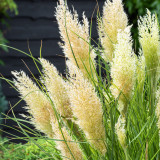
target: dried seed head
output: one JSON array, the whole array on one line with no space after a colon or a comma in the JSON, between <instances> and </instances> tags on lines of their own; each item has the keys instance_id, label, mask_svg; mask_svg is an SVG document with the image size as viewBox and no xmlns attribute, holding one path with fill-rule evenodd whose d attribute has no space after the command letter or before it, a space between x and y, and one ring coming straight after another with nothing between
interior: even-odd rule
<instances>
[{"instance_id":1,"label":"dried seed head","mask_svg":"<svg viewBox=\"0 0 160 160\"><path fill-rule=\"evenodd\" d=\"M96 68L95 60L96 55L90 44L89 25L88 19L86 17L83 12L83 16L82 25L79 21L77 12L74 10L73 14L69 11L68 7L64 0L60 0L58 6L57 4L56 13L56 17L59 27L62 42L64 43L60 45L62 48L66 57L81 69L85 77L88 77L88 74L91 75L94 73L93 77L96 78L96 74L94 72L94 68Z\"/></svg>"},{"instance_id":2,"label":"dried seed head","mask_svg":"<svg viewBox=\"0 0 160 160\"><path fill-rule=\"evenodd\" d=\"M119 29L123 30L127 27L128 23L128 19L126 14L124 11L123 7L122 0L113 0L112 2L109 0L107 0L103 8L103 15L101 20L99 20L98 25L98 30L101 43L103 48L104 48L104 52L102 55L105 61L113 62L112 61L112 60L114 56L114 51L115 49L114 44L118 43L117 42L117 37L118 31Z\"/></svg>"},{"instance_id":3,"label":"dried seed head","mask_svg":"<svg viewBox=\"0 0 160 160\"><path fill-rule=\"evenodd\" d=\"M115 98L117 98L125 104L131 97L132 92L135 82L136 61L132 48L132 43L130 33L130 27L128 27L123 31L121 31L119 30L117 38L117 43L115 46L115 57L113 58L113 62L111 65L111 76L113 80L112 86L110 88Z\"/></svg>"},{"instance_id":4,"label":"dried seed head","mask_svg":"<svg viewBox=\"0 0 160 160\"><path fill-rule=\"evenodd\" d=\"M49 100L48 101L47 97L33 82L23 71L19 72L14 71L14 72L11 73L15 76L16 80L14 80L16 86L21 96L25 101L27 105L28 112L34 117L31 119L36 128L50 137L53 137L53 133L51 124L50 123L49 113L48 109L52 109L53 110ZM55 117L54 120L55 121L56 121Z\"/></svg>"},{"instance_id":5,"label":"dried seed head","mask_svg":"<svg viewBox=\"0 0 160 160\"><path fill-rule=\"evenodd\" d=\"M57 70L54 65L53 65L46 60L42 58L41 57L40 61L43 67L43 73L44 71L43 79L44 77L43 81L46 87L50 97L52 99L55 106L55 107L60 114L62 116L67 118L71 118L72 116L72 112L68 95L65 87L65 83L63 79L59 74Z\"/></svg>"},{"instance_id":6,"label":"dried seed head","mask_svg":"<svg viewBox=\"0 0 160 160\"><path fill-rule=\"evenodd\" d=\"M140 17L139 21L138 19L139 38L142 48L143 53L145 58L146 66L148 71L152 72L156 71L159 64L159 48L159 29L158 22L155 14L151 15L151 13L148 9L147 11L147 13L144 17Z\"/></svg>"},{"instance_id":7,"label":"dried seed head","mask_svg":"<svg viewBox=\"0 0 160 160\"><path fill-rule=\"evenodd\" d=\"M102 106L99 97L98 97L94 87L93 86L83 75L81 71L74 65L70 62L67 62L67 64L72 73L71 75L70 82L68 88L68 94L70 98L72 108L74 116L78 119L76 121L79 126L84 132L88 140L92 145L95 149L99 150L102 154L105 154L106 150L105 142L105 131L103 123L103 115Z\"/></svg>"}]
</instances>

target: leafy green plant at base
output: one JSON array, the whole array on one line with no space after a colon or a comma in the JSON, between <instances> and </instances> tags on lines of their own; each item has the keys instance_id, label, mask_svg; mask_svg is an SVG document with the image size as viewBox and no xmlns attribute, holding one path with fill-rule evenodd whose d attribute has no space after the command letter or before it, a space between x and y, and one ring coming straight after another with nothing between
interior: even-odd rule
<instances>
[{"instance_id":1,"label":"leafy green plant at base","mask_svg":"<svg viewBox=\"0 0 160 160\"><path fill-rule=\"evenodd\" d=\"M39 145L47 152L54 154L57 156L57 159L61 160L61 158L59 154L59 151L55 149L55 143L51 140L46 140L48 141L41 139L37 140L35 145L33 142L29 142L25 144L20 144L22 143L17 144L13 143L10 143L7 138L3 139L1 137L0 142L0 159L7 160L9 159L14 160L34 160L41 159L52 160L53 158L48 156L45 152L40 149L37 145Z\"/></svg>"}]
</instances>

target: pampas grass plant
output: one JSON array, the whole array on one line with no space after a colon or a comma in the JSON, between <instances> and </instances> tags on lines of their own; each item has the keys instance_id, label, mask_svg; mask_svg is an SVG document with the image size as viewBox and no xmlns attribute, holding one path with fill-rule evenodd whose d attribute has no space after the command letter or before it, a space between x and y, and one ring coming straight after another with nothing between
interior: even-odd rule
<instances>
[{"instance_id":1,"label":"pampas grass plant","mask_svg":"<svg viewBox=\"0 0 160 160\"><path fill-rule=\"evenodd\" d=\"M19 72L15 71L11 73L15 76L14 84L20 93L20 97L26 101L26 105L31 117L30 120L37 130L43 133L51 140L55 141L57 149L60 150L62 159L81 160L125 160L156 160L160 159L160 131L160 100L159 77L159 56L160 58L159 26L157 16L148 10L144 17L140 17L138 21L139 39L141 46L139 49L139 55L136 55L132 45L133 41L130 30L132 26L128 22L127 14L124 12L122 0L106 1L103 8L103 15L97 14L97 18L99 38L100 43L95 46L91 45L91 39L89 29L89 22L84 13L83 14L82 22L80 22L76 11L71 12L67 6L67 2L63 0L59 0L57 5L55 14L59 27L61 41L60 45L67 59L66 62L67 69L65 78L60 75L55 66L48 61L42 58L36 60L32 55L28 55L37 63L40 63L43 68L40 79L36 79L33 75L34 83L23 71Z\"/></svg>"}]
</instances>

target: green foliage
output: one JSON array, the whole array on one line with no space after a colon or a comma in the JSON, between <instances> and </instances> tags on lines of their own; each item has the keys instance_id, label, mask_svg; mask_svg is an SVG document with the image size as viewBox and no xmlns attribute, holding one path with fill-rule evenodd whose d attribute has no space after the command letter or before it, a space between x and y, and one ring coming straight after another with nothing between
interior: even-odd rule
<instances>
[{"instance_id":1,"label":"green foliage","mask_svg":"<svg viewBox=\"0 0 160 160\"><path fill-rule=\"evenodd\" d=\"M10 11L16 13L14 14L18 14L17 6L16 3L12 0L1 0L0 5L0 24L2 24L8 26L8 25L5 18L9 18L7 11L10 10ZM0 28L0 43L2 44L6 44L8 42L5 38L3 34L3 32ZM4 46L1 46L1 47L4 51L8 51L8 48ZM1 65L1 61L0 63Z\"/></svg>"},{"instance_id":2,"label":"green foliage","mask_svg":"<svg viewBox=\"0 0 160 160\"><path fill-rule=\"evenodd\" d=\"M130 1L132 0L126 1L128 0L124 0L124 3L126 7L128 10L128 14L137 21L137 15L144 15L146 10L146 8L150 10L151 12L155 12L158 13L160 9L160 5L159 0L134 0Z\"/></svg>"},{"instance_id":3,"label":"green foliage","mask_svg":"<svg viewBox=\"0 0 160 160\"><path fill-rule=\"evenodd\" d=\"M61 160L60 156L60 152L56 149L55 148L55 142L50 140L40 139L34 142L29 142L25 144L19 144L9 143L7 138L3 139L1 137L0 142L0 159L7 160L11 159L12 160L34 160L41 159L52 160L51 155L54 155L57 159Z\"/></svg>"},{"instance_id":4,"label":"green foliage","mask_svg":"<svg viewBox=\"0 0 160 160\"><path fill-rule=\"evenodd\" d=\"M55 150L55 142L52 140L39 139L36 143L30 142L32 143L28 143L26 149L25 148L26 154L27 156L32 155L31 160L35 158L36 160L37 158L37 157L49 159L53 159L48 157L51 157L51 154L55 156L60 160L61 160L60 153L56 148Z\"/></svg>"},{"instance_id":5,"label":"green foliage","mask_svg":"<svg viewBox=\"0 0 160 160\"><path fill-rule=\"evenodd\" d=\"M15 12L15 14L18 14L17 6L15 2L12 0L1 0L0 8L0 12L4 14L6 14L6 11L9 10L13 12Z\"/></svg>"}]
</instances>

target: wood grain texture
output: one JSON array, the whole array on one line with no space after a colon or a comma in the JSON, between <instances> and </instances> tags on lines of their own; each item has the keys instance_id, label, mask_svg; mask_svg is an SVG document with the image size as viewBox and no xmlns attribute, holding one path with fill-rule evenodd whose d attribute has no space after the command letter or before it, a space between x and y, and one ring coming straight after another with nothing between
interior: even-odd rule
<instances>
[{"instance_id":1,"label":"wood grain texture","mask_svg":"<svg viewBox=\"0 0 160 160\"><path fill-rule=\"evenodd\" d=\"M9 21L8 22L11 26L10 28L5 35L8 40L35 40L52 39L59 39L60 36L58 28L57 22L49 19L41 19L33 20L27 17L28 18L16 18L12 19ZM93 21L92 28L92 37L94 38L98 36L97 33L97 28L96 21Z\"/></svg>"},{"instance_id":2,"label":"wood grain texture","mask_svg":"<svg viewBox=\"0 0 160 160\"><path fill-rule=\"evenodd\" d=\"M16 58L12 58L8 57L6 58L1 58L4 62L5 64L6 65L1 67L1 74L5 77L12 77L10 76L14 77L11 75L11 71L15 70L18 71L22 70L26 72L26 74L31 75L31 73L38 75L37 74L41 75L40 74L34 62L31 58L20 58L22 59ZM44 57L56 66L59 71L60 73L61 71L61 73L65 71L65 59L62 57L60 57L56 56L58 57L53 58L55 57L48 57L50 58ZM38 62L37 64L39 69L41 70L41 66Z\"/></svg>"},{"instance_id":3,"label":"wood grain texture","mask_svg":"<svg viewBox=\"0 0 160 160\"><path fill-rule=\"evenodd\" d=\"M24 1L19 1L17 2L18 4L19 15L17 16L16 16L12 13L10 13L10 15L12 18L19 17L29 17L33 19L44 18L55 19L54 12L55 14L55 8L57 5L57 1L47 1L49 0L41 1L31 1L27 0L27 1L22 0ZM96 14L94 14L93 13L95 7L96 7L97 3L96 0L77 1L76 1L75 0L73 1L68 1L68 5L70 9L71 10L72 10L72 6L74 6L74 9L77 10L78 14L79 14L79 18L82 18L82 13L85 11L86 16L89 18L91 18L93 14L93 18L96 18ZM100 11L104 2L102 2L104 1L99 1Z\"/></svg>"}]
</instances>

